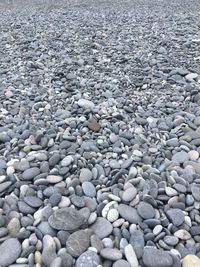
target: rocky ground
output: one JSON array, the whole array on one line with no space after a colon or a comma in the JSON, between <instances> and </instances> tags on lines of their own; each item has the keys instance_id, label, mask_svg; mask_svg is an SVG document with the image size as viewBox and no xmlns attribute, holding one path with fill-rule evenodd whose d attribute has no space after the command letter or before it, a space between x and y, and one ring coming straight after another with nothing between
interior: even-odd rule
<instances>
[{"instance_id":1,"label":"rocky ground","mask_svg":"<svg viewBox=\"0 0 200 267\"><path fill-rule=\"evenodd\" d=\"M20 1L8 2L0 0L0 7L0 256L0 266L23 267L41 266L48 267L139 267L200 267L200 78L200 0L187 0L79 1Z\"/></svg>"}]
</instances>

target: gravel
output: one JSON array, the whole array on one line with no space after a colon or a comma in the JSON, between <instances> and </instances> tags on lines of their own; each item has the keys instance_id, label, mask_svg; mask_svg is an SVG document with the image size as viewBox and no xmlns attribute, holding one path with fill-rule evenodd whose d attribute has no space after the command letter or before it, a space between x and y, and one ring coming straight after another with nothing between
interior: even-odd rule
<instances>
[{"instance_id":1,"label":"gravel","mask_svg":"<svg viewBox=\"0 0 200 267\"><path fill-rule=\"evenodd\" d=\"M200 21L199 11L200 3L196 0L157 0L97 1L86 0L66 1L38 0L32 1L12 0L8 1L0 0L0 187L0 265L4 266L97 267L97 266L132 267L193 267L200 264L200 213L200 108L200 37L199 33Z\"/></svg>"}]
</instances>

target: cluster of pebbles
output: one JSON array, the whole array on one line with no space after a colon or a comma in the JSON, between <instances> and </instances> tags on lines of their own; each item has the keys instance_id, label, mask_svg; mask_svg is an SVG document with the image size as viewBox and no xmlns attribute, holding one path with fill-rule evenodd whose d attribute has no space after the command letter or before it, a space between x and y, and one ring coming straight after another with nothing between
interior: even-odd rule
<instances>
[{"instance_id":1,"label":"cluster of pebbles","mask_svg":"<svg viewBox=\"0 0 200 267\"><path fill-rule=\"evenodd\" d=\"M200 37L199 32L200 24L200 1L190 0L160 1L156 0L122 1L89 1L71 2L27 2L1 3L0 8L0 225L0 266L21 267L101 267L200 267L200 262Z\"/></svg>"}]
</instances>

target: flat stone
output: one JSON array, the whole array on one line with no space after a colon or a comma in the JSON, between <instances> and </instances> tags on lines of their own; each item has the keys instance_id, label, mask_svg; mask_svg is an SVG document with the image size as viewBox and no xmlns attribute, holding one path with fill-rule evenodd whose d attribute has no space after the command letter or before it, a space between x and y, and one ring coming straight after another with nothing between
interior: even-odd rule
<instances>
[{"instance_id":1,"label":"flat stone","mask_svg":"<svg viewBox=\"0 0 200 267\"><path fill-rule=\"evenodd\" d=\"M61 162L61 166L63 167L67 167L72 164L73 160L73 157L71 156L66 156Z\"/></svg>"},{"instance_id":2,"label":"flat stone","mask_svg":"<svg viewBox=\"0 0 200 267\"><path fill-rule=\"evenodd\" d=\"M189 160L189 156L187 152L183 151L179 151L181 152L178 152L172 156L172 161L176 162L180 164L184 163L184 162Z\"/></svg>"},{"instance_id":3,"label":"flat stone","mask_svg":"<svg viewBox=\"0 0 200 267\"><path fill-rule=\"evenodd\" d=\"M131 244L129 244L125 247L124 252L125 256L131 267L139 267L139 265L137 257L135 252Z\"/></svg>"},{"instance_id":4,"label":"flat stone","mask_svg":"<svg viewBox=\"0 0 200 267\"><path fill-rule=\"evenodd\" d=\"M188 152L188 153L190 160L195 161L199 158L199 154L198 151L192 150Z\"/></svg>"},{"instance_id":5,"label":"flat stone","mask_svg":"<svg viewBox=\"0 0 200 267\"><path fill-rule=\"evenodd\" d=\"M85 99L79 99L77 104L82 108L87 109L91 109L95 107L93 106L95 106L93 102Z\"/></svg>"},{"instance_id":6,"label":"flat stone","mask_svg":"<svg viewBox=\"0 0 200 267\"><path fill-rule=\"evenodd\" d=\"M182 210L178 209L174 208L176 209L171 209L167 210L166 214L169 220L176 226L181 226L179 225L183 224L184 220L184 214Z\"/></svg>"},{"instance_id":7,"label":"flat stone","mask_svg":"<svg viewBox=\"0 0 200 267\"><path fill-rule=\"evenodd\" d=\"M122 258L122 254L121 251L115 248L105 248L100 251L100 255L104 258L112 261L116 261Z\"/></svg>"},{"instance_id":8,"label":"flat stone","mask_svg":"<svg viewBox=\"0 0 200 267\"><path fill-rule=\"evenodd\" d=\"M42 206L43 202L41 199L35 196L25 196L23 200L24 200L25 203L34 208L38 208L38 207Z\"/></svg>"},{"instance_id":9,"label":"flat stone","mask_svg":"<svg viewBox=\"0 0 200 267\"><path fill-rule=\"evenodd\" d=\"M70 235L68 239L67 238L66 247L67 251L70 255L74 257L78 257L85 251L86 251L90 244L90 236L89 231L85 230L79 230Z\"/></svg>"},{"instance_id":10,"label":"flat stone","mask_svg":"<svg viewBox=\"0 0 200 267\"><path fill-rule=\"evenodd\" d=\"M54 175L48 175L46 179L49 183L54 184L58 183L64 179L60 176Z\"/></svg>"},{"instance_id":11,"label":"flat stone","mask_svg":"<svg viewBox=\"0 0 200 267\"><path fill-rule=\"evenodd\" d=\"M102 239L108 236L112 233L113 227L111 223L107 220L106 219L101 217L97 217L97 218L94 224L90 226L90 230L91 228L99 238Z\"/></svg>"},{"instance_id":12,"label":"flat stone","mask_svg":"<svg viewBox=\"0 0 200 267\"><path fill-rule=\"evenodd\" d=\"M96 252L89 250L80 255L76 262L75 266L78 267L97 267L100 263L100 259Z\"/></svg>"},{"instance_id":13,"label":"flat stone","mask_svg":"<svg viewBox=\"0 0 200 267\"><path fill-rule=\"evenodd\" d=\"M129 202L134 199L137 194L137 189L135 187L131 187L127 189L123 192L122 196L122 200L126 202Z\"/></svg>"},{"instance_id":14,"label":"flat stone","mask_svg":"<svg viewBox=\"0 0 200 267\"><path fill-rule=\"evenodd\" d=\"M186 80L191 82L196 79L198 78L198 74L196 73L190 73L186 75L185 78Z\"/></svg>"},{"instance_id":15,"label":"flat stone","mask_svg":"<svg viewBox=\"0 0 200 267\"><path fill-rule=\"evenodd\" d=\"M182 240L187 240L191 238L191 236L189 232L184 229L181 229L177 231L174 233L175 238L176 237L177 237Z\"/></svg>"},{"instance_id":16,"label":"flat stone","mask_svg":"<svg viewBox=\"0 0 200 267\"><path fill-rule=\"evenodd\" d=\"M182 261L182 267L200 267L200 260L197 256L193 255L188 255L184 257Z\"/></svg>"},{"instance_id":17,"label":"flat stone","mask_svg":"<svg viewBox=\"0 0 200 267\"><path fill-rule=\"evenodd\" d=\"M72 231L79 229L80 226L84 224L85 220L85 219L80 213L80 212L75 209L70 207L65 207L67 208L62 208L57 210L49 217L48 221L51 227L57 230L61 230Z\"/></svg>"},{"instance_id":18,"label":"flat stone","mask_svg":"<svg viewBox=\"0 0 200 267\"><path fill-rule=\"evenodd\" d=\"M82 183L82 188L85 195L89 197L95 197L96 195L96 189L94 185L90 182L88 181L86 181Z\"/></svg>"},{"instance_id":19,"label":"flat stone","mask_svg":"<svg viewBox=\"0 0 200 267\"><path fill-rule=\"evenodd\" d=\"M119 213L121 217L130 223L132 223L139 224L137 223L141 222L141 218L138 214L136 209L124 204L119 204L119 206L117 208Z\"/></svg>"},{"instance_id":20,"label":"flat stone","mask_svg":"<svg viewBox=\"0 0 200 267\"><path fill-rule=\"evenodd\" d=\"M165 235L164 239L163 239L166 244L170 246L174 246L178 244L179 240L178 237L174 236L168 236L170 235L166 236Z\"/></svg>"},{"instance_id":21,"label":"flat stone","mask_svg":"<svg viewBox=\"0 0 200 267\"><path fill-rule=\"evenodd\" d=\"M155 211L153 207L148 203L144 202L140 202L138 206L137 207L137 211L140 216L144 219L149 219L154 218L155 214Z\"/></svg>"},{"instance_id":22,"label":"flat stone","mask_svg":"<svg viewBox=\"0 0 200 267\"><path fill-rule=\"evenodd\" d=\"M108 221L112 223L112 222L116 221L119 217L119 213L117 209L110 209L107 214L107 217Z\"/></svg>"},{"instance_id":23,"label":"flat stone","mask_svg":"<svg viewBox=\"0 0 200 267\"><path fill-rule=\"evenodd\" d=\"M142 258L145 265L145 266L152 267L172 267L173 263L173 259L172 258L167 252L160 250L157 249L152 247L145 247L144 250L143 254L143 258Z\"/></svg>"},{"instance_id":24,"label":"flat stone","mask_svg":"<svg viewBox=\"0 0 200 267\"><path fill-rule=\"evenodd\" d=\"M0 193L4 192L5 190L11 186L12 182L10 181L5 181L7 182L0 183Z\"/></svg>"},{"instance_id":25,"label":"flat stone","mask_svg":"<svg viewBox=\"0 0 200 267\"><path fill-rule=\"evenodd\" d=\"M28 181L32 180L33 179L38 175L40 174L40 169L36 167L31 167L33 168L30 168L24 171L22 175L22 179Z\"/></svg>"},{"instance_id":26,"label":"flat stone","mask_svg":"<svg viewBox=\"0 0 200 267\"><path fill-rule=\"evenodd\" d=\"M95 132L98 132L100 130L101 126L98 122L90 122L92 123L88 123L87 127L91 130Z\"/></svg>"},{"instance_id":27,"label":"flat stone","mask_svg":"<svg viewBox=\"0 0 200 267\"><path fill-rule=\"evenodd\" d=\"M132 246L137 257L137 259L140 259L142 256L145 243L144 240L144 233L142 231L138 230L135 230L131 232L131 236L130 237L129 242Z\"/></svg>"},{"instance_id":28,"label":"flat stone","mask_svg":"<svg viewBox=\"0 0 200 267\"><path fill-rule=\"evenodd\" d=\"M86 168L85 168L81 169L81 170L79 178L82 183L85 181L91 181L93 177L93 176L92 172L88 169Z\"/></svg>"},{"instance_id":29,"label":"flat stone","mask_svg":"<svg viewBox=\"0 0 200 267\"><path fill-rule=\"evenodd\" d=\"M200 184L192 184L191 189L192 194L196 201L200 201Z\"/></svg>"},{"instance_id":30,"label":"flat stone","mask_svg":"<svg viewBox=\"0 0 200 267\"><path fill-rule=\"evenodd\" d=\"M1 257L0 258L0 265L3 266L8 266L15 262L19 257L21 253L21 249L22 250L20 242L15 238L10 238L6 240L0 245L0 253Z\"/></svg>"}]
</instances>

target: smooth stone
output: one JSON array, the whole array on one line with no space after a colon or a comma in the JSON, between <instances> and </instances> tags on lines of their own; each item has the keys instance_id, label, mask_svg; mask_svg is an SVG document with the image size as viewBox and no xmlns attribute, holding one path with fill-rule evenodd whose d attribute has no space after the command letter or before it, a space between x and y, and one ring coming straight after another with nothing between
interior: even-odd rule
<instances>
[{"instance_id":1,"label":"smooth stone","mask_svg":"<svg viewBox=\"0 0 200 267\"><path fill-rule=\"evenodd\" d=\"M52 175L48 175L46 179L49 183L53 184L58 183L64 179L60 176Z\"/></svg>"},{"instance_id":2,"label":"smooth stone","mask_svg":"<svg viewBox=\"0 0 200 267\"><path fill-rule=\"evenodd\" d=\"M91 243L91 246L95 248L96 248L98 253L103 249L103 243L101 239L95 234L93 234L90 239Z\"/></svg>"},{"instance_id":3,"label":"smooth stone","mask_svg":"<svg viewBox=\"0 0 200 267\"><path fill-rule=\"evenodd\" d=\"M85 182L86 181L91 181L93 177L93 176L92 172L88 169L87 168L83 168L82 170L81 168L79 179L81 183Z\"/></svg>"},{"instance_id":4,"label":"smooth stone","mask_svg":"<svg viewBox=\"0 0 200 267\"><path fill-rule=\"evenodd\" d=\"M58 257L54 259L50 266L51 267L61 267L62 265L62 259L59 257Z\"/></svg>"},{"instance_id":5,"label":"smooth stone","mask_svg":"<svg viewBox=\"0 0 200 267\"><path fill-rule=\"evenodd\" d=\"M21 227L20 222L18 218L12 218L9 223L8 222L7 228L11 237L16 237L18 233L19 232Z\"/></svg>"},{"instance_id":6,"label":"smooth stone","mask_svg":"<svg viewBox=\"0 0 200 267\"><path fill-rule=\"evenodd\" d=\"M66 156L63 160L62 158L61 165L63 167L67 167L72 164L73 160L74 160L72 156Z\"/></svg>"},{"instance_id":7,"label":"smooth stone","mask_svg":"<svg viewBox=\"0 0 200 267\"><path fill-rule=\"evenodd\" d=\"M89 197L95 197L96 195L96 189L94 185L90 182L88 181L86 181L82 183L82 188L85 195Z\"/></svg>"},{"instance_id":8,"label":"smooth stone","mask_svg":"<svg viewBox=\"0 0 200 267\"><path fill-rule=\"evenodd\" d=\"M111 223L107 220L106 219L101 217L97 217L97 218L94 224L90 226L90 230L91 228L99 238L102 239L108 236L112 233L113 227Z\"/></svg>"},{"instance_id":9,"label":"smooth stone","mask_svg":"<svg viewBox=\"0 0 200 267\"><path fill-rule=\"evenodd\" d=\"M138 260L139 259L142 257L142 256L145 243L144 239L144 235L142 231L138 230L132 230L131 235L129 241L129 242L132 246L134 250Z\"/></svg>"},{"instance_id":10,"label":"smooth stone","mask_svg":"<svg viewBox=\"0 0 200 267\"><path fill-rule=\"evenodd\" d=\"M33 168L30 168L26 170L22 173L22 176L23 180L28 181L32 180L33 179L38 175L40 174L40 169L36 167L31 167Z\"/></svg>"},{"instance_id":11,"label":"smooth stone","mask_svg":"<svg viewBox=\"0 0 200 267\"><path fill-rule=\"evenodd\" d=\"M200 184L192 184L191 189L192 194L196 201L200 201Z\"/></svg>"},{"instance_id":12,"label":"smooth stone","mask_svg":"<svg viewBox=\"0 0 200 267\"><path fill-rule=\"evenodd\" d=\"M125 256L131 267L139 267L139 265L137 257L135 252L131 244L129 244L124 248L124 252Z\"/></svg>"},{"instance_id":13,"label":"smooth stone","mask_svg":"<svg viewBox=\"0 0 200 267\"><path fill-rule=\"evenodd\" d=\"M137 223L141 222L141 218L138 214L136 209L124 204L119 204L119 206L117 208L119 213L121 217L130 223L132 223L139 224Z\"/></svg>"},{"instance_id":14,"label":"smooth stone","mask_svg":"<svg viewBox=\"0 0 200 267\"><path fill-rule=\"evenodd\" d=\"M95 107L94 103L91 101L84 99L79 99L77 103L79 106L85 109L91 109Z\"/></svg>"},{"instance_id":15,"label":"smooth stone","mask_svg":"<svg viewBox=\"0 0 200 267\"><path fill-rule=\"evenodd\" d=\"M85 251L86 251L90 244L90 235L88 230L80 230L71 234L67 240L66 245L67 252L72 256L74 257L78 257Z\"/></svg>"},{"instance_id":16,"label":"smooth stone","mask_svg":"<svg viewBox=\"0 0 200 267\"><path fill-rule=\"evenodd\" d=\"M42 221L37 227L41 232L43 235L49 235L53 237L54 236L56 236L56 231L51 227L47 221Z\"/></svg>"},{"instance_id":17,"label":"smooth stone","mask_svg":"<svg viewBox=\"0 0 200 267\"><path fill-rule=\"evenodd\" d=\"M21 253L21 249L22 250L20 242L15 238L10 238L6 240L0 245L0 253L1 257L0 258L0 265L3 266L8 266L15 262L19 257Z\"/></svg>"},{"instance_id":18,"label":"smooth stone","mask_svg":"<svg viewBox=\"0 0 200 267\"><path fill-rule=\"evenodd\" d=\"M38 207L42 206L43 202L41 199L35 196L25 196L23 200L24 200L25 203L34 208L38 208Z\"/></svg>"},{"instance_id":19,"label":"smooth stone","mask_svg":"<svg viewBox=\"0 0 200 267\"><path fill-rule=\"evenodd\" d=\"M12 185L12 182L10 181L5 181L7 182L0 183L0 193L4 192L4 191Z\"/></svg>"},{"instance_id":20,"label":"smooth stone","mask_svg":"<svg viewBox=\"0 0 200 267\"><path fill-rule=\"evenodd\" d=\"M96 267L100 265L100 259L96 252L92 251L93 250L89 250L80 255L76 262L75 266L78 267Z\"/></svg>"},{"instance_id":21,"label":"smooth stone","mask_svg":"<svg viewBox=\"0 0 200 267\"><path fill-rule=\"evenodd\" d=\"M178 209L174 208L176 209L171 209L167 210L166 214L168 218L173 224L173 225L177 226L181 226L179 225L183 224L184 220L184 214L182 210Z\"/></svg>"},{"instance_id":22,"label":"smooth stone","mask_svg":"<svg viewBox=\"0 0 200 267\"><path fill-rule=\"evenodd\" d=\"M131 265L126 261L122 259L119 260L114 262L113 266L111 267L131 267Z\"/></svg>"},{"instance_id":23,"label":"smooth stone","mask_svg":"<svg viewBox=\"0 0 200 267\"><path fill-rule=\"evenodd\" d=\"M176 162L181 164L184 163L184 162L189 160L189 156L187 152L183 151L179 151L181 152L178 152L172 156L172 161Z\"/></svg>"},{"instance_id":24,"label":"smooth stone","mask_svg":"<svg viewBox=\"0 0 200 267\"><path fill-rule=\"evenodd\" d=\"M105 248L101 250L100 253L100 254L103 258L108 259L112 261L116 261L122 258L122 252L119 250L115 248Z\"/></svg>"},{"instance_id":25,"label":"smooth stone","mask_svg":"<svg viewBox=\"0 0 200 267\"><path fill-rule=\"evenodd\" d=\"M196 73L190 73L186 75L185 78L187 81L191 82L196 79L198 78L198 74Z\"/></svg>"},{"instance_id":26,"label":"smooth stone","mask_svg":"<svg viewBox=\"0 0 200 267\"><path fill-rule=\"evenodd\" d=\"M45 266L50 266L50 265L56 258L57 257L56 252L56 246L53 238L49 235L45 235L43 239L43 244L42 257L42 261Z\"/></svg>"},{"instance_id":27,"label":"smooth stone","mask_svg":"<svg viewBox=\"0 0 200 267\"><path fill-rule=\"evenodd\" d=\"M188 154L190 158L190 160L194 161L198 159L199 158L199 154L198 151L192 150L188 152Z\"/></svg>"},{"instance_id":28,"label":"smooth stone","mask_svg":"<svg viewBox=\"0 0 200 267\"><path fill-rule=\"evenodd\" d=\"M190 254L192 255L188 255L183 258L182 263L182 267L200 267L200 260L197 256Z\"/></svg>"},{"instance_id":29,"label":"smooth stone","mask_svg":"<svg viewBox=\"0 0 200 267\"><path fill-rule=\"evenodd\" d=\"M18 207L19 211L25 214L31 214L35 213L36 210L32 207L31 207L23 201L18 201Z\"/></svg>"},{"instance_id":30,"label":"smooth stone","mask_svg":"<svg viewBox=\"0 0 200 267\"><path fill-rule=\"evenodd\" d=\"M129 187L131 188L127 188L123 193L122 196L122 200L126 202L129 202L134 199L137 194L137 189L134 187Z\"/></svg>"},{"instance_id":31,"label":"smooth stone","mask_svg":"<svg viewBox=\"0 0 200 267\"><path fill-rule=\"evenodd\" d=\"M67 208L62 208L57 210L49 217L48 221L51 227L57 230L61 230L72 231L76 230L84 224L85 220L84 216L81 215L80 212L75 209L70 207L65 207Z\"/></svg>"},{"instance_id":32,"label":"smooth stone","mask_svg":"<svg viewBox=\"0 0 200 267\"><path fill-rule=\"evenodd\" d=\"M88 123L87 127L91 130L95 132L98 132L100 130L101 126L98 122L90 122L92 123Z\"/></svg>"},{"instance_id":33,"label":"smooth stone","mask_svg":"<svg viewBox=\"0 0 200 267\"><path fill-rule=\"evenodd\" d=\"M145 247L144 250L142 260L143 258L143 264L144 262L145 266L152 267L172 267L173 265L173 260L171 256L166 252L161 250L159 250L153 247Z\"/></svg>"},{"instance_id":34,"label":"smooth stone","mask_svg":"<svg viewBox=\"0 0 200 267\"><path fill-rule=\"evenodd\" d=\"M138 206L137 207L137 211L140 216L144 219L149 219L154 218L155 214L155 211L153 207L148 203L144 202L140 202Z\"/></svg>"},{"instance_id":35,"label":"smooth stone","mask_svg":"<svg viewBox=\"0 0 200 267\"><path fill-rule=\"evenodd\" d=\"M112 222L116 221L119 217L119 213L117 209L110 209L107 214L107 217L108 221L112 223Z\"/></svg>"},{"instance_id":36,"label":"smooth stone","mask_svg":"<svg viewBox=\"0 0 200 267\"><path fill-rule=\"evenodd\" d=\"M177 231L174 233L175 238L176 237L177 237L182 240L187 240L191 238L191 236L189 232L184 229L181 229Z\"/></svg>"},{"instance_id":37,"label":"smooth stone","mask_svg":"<svg viewBox=\"0 0 200 267\"><path fill-rule=\"evenodd\" d=\"M174 246L178 244L179 240L178 237L174 236L165 236L164 239L163 239L166 244L170 246Z\"/></svg>"}]
</instances>

